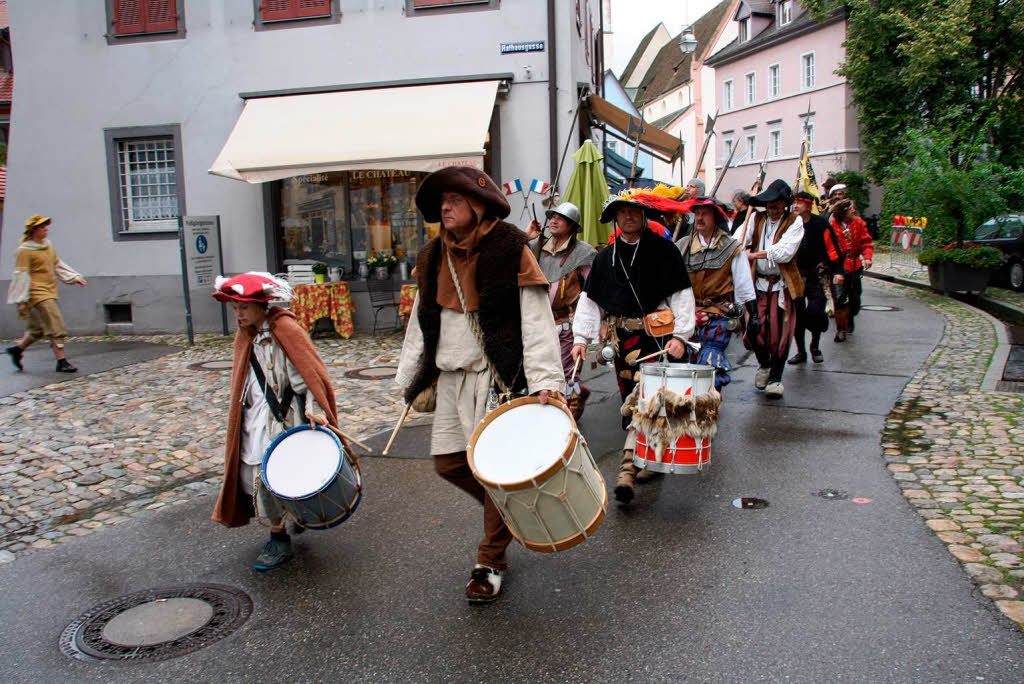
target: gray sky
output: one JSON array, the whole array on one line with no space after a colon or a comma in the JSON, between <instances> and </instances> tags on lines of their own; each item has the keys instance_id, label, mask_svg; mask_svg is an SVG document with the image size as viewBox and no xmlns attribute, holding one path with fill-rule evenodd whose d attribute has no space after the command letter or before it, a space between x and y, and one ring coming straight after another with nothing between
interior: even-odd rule
<instances>
[{"instance_id":1,"label":"gray sky","mask_svg":"<svg viewBox=\"0 0 1024 684\"><path fill-rule=\"evenodd\" d=\"M613 58L608 64L616 75L620 75L643 36L653 28L659 21L663 22L671 35L677 35L686 24L691 24L706 12L717 4L721 0L611 0Z\"/></svg>"}]
</instances>

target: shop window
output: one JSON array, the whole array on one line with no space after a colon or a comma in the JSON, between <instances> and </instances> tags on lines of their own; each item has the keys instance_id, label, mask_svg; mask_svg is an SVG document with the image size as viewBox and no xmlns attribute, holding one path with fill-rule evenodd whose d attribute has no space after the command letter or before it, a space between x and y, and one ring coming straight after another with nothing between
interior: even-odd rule
<instances>
[{"instance_id":1,"label":"shop window","mask_svg":"<svg viewBox=\"0 0 1024 684\"><path fill-rule=\"evenodd\" d=\"M359 264L376 254L387 253L411 264L423 243L424 232L414 201L416 188L426 174L422 173L387 170L363 170L313 174L286 179L280 183L280 218L278 224L284 260L300 259L321 261L342 270L345 277L352 277L358 273Z\"/></svg>"},{"instance_id":2,"label":"shop window","mask_svg":"<svg viewBox=\"0 0 1024 684\"><path fill-rule=\"evenodd\" d=\"M179 38L184 37L183 0L106 0L107 19L110 29L107 33L108 44L124 43Z\"/></svg>"},{"instance_id":3,"label":"shop window","mask_svg":"<svg viewBox=\"0 0 1024 684\"><path fill-rule=\"evenodd\" d=\"M340 0L254 0L255 19L254 25L257 30L287 27L299 21L304 27L310 24L331 23L337 23L340 19Z\"/></svg>"},{"instance_id":4,"label":"shop window","mask_svg":"<svg viewBox=\"0 0 1024 684\"><path fill-rule=\"evenodd\" d=\"M177 234L179 217L186 213L183 195L184 181L182 171L180 129L177 125L105 129L105 138L107 150L109 188L114 240L174 238Z\"/></svg>"}]
</instances>

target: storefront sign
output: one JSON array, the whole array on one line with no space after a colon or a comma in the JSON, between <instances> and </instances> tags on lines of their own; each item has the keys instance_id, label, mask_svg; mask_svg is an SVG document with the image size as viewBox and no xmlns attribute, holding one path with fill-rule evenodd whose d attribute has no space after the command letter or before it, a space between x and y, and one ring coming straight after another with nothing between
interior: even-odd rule
<instances>
[{"instance_id":1,"label":"storefront sign","mask_svg":"<svg viewBox=\"0 0 1024 684\"><path fill-rule=\"evenodd\" d=\"M500 54L518 53L535 52L543 52L545 49L545 41L527 41L523 42L500 43Z\"/></svg>"},{"instance_id":2,"label":"storefront sign","mask_svg":"<svg viewBox=\"0 0 1024 684\"><path fill-rule=\"evenodd\" d=\"M186 258L189 289L208 289L213 287L215 277L220 273L221 255L219 216L187 216L183 218L182 229Z\"/></svg>"}]
</instances>

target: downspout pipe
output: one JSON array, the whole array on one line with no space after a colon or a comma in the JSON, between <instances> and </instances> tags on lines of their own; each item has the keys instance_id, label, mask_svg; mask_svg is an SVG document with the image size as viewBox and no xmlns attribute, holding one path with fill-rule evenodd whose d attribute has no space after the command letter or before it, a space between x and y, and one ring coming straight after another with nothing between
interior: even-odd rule
<instances>
[{"instance_id":1,"label":"downspout pipe","mask_svg":"<svg viewBox=\"0 0 1024 684\"><path fill-rule=\"evenodd\" d=\"M556 32L556 5L555 0L547 0L548 76L549 115L549 159L550 170L549 177L553 183L558 171L558 152L557 83ZM553 189L558 192L558 188Z\"/></svg>"}]
</instances>

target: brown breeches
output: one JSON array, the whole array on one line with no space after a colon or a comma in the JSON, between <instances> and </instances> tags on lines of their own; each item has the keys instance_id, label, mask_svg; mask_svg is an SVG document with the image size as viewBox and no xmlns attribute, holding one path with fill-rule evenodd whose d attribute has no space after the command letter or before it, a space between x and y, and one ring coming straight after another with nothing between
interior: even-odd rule
<instances>
[{"instance_id":1,"label":"brown breeches","mask_svg":"<svg viewBox=\"0 0 1024 684\"><path fill-rule=\"evenodd\" d=\"M434 455L435 470L441 477L466 492L484 506L484 536L478 547L477 562L495 569L503 570L507 568L506 548L513 539L512 533L504 523L498 510L484 488L474 477L468 463L466 451Z\"/></svg>"}]
</instances>

